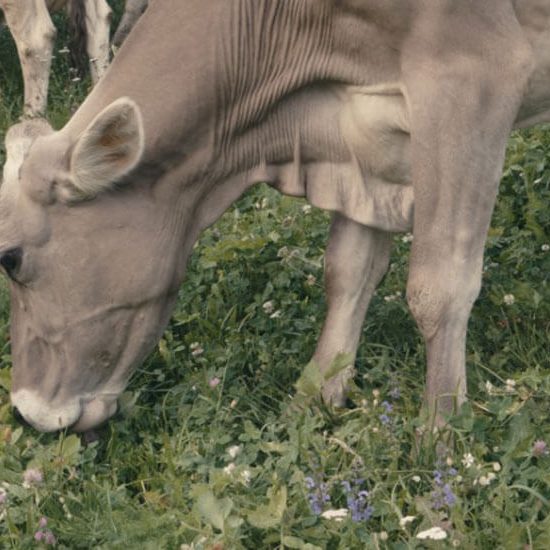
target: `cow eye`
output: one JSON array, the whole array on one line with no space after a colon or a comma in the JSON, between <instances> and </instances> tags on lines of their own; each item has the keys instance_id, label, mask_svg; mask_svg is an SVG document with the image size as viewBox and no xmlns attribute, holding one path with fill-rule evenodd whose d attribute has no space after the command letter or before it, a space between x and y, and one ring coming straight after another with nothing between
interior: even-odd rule
<instances>
[{"instance_id":1,"label":"cow eye","mask_svg":"<svg viewBox=\"0 0 550 550\"><path fill-rule=\"evenodd\" d=\"M0 264L3 268L8 276L13 280L21 265L22 259L22 249L18 247L16 248L10 249L0 254Z\"/></svg>"}]
</instances>

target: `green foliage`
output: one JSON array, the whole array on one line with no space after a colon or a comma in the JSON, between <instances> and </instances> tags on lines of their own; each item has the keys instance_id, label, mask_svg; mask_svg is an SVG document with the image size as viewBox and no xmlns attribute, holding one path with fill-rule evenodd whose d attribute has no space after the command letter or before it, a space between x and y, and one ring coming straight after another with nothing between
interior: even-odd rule
<instances>
[{"instance_id":1,"label":"green foliage","mask_svg":"<svg viewBox=\"0 0 550 550\"><path fill-rule=\"evenodd\" d=\"M217 549L286 548L307 550L377 548L550 548L550 458L541 442L550 442L550 363L548 349L550 330L550 209L550 132L541 128L512 136L499 198L488 240L482 292L472 315L468 342L469 402L451 419L448 433L432 433L418 415L423 388L424 349L404 300L409 239L397 236L390 270L373 299L355 366L359 372L347 410L331 410L316 398L322 379L310 360L323 318L322 261L329 216L261 186L244 196L217 224L202 235L170 323L156 351L138 372L121 400L121 413L99 432L99 440L86 444L72 434L42 435L16 424L9 405L8 295L3 287L0 294L0 547L20 549L45 546L34 539L43 516L61 548ZM3 96L0 105L0 125L5 130L20 114L22 91L12 43L5 33L0 35L0 71ZM64 54L56 56L48 114L59 127L85 94L88 82L74 82ZM321 498L324 509L348 511L363 490L372 512L368 520L355 521L349 511L340 519L317 516L311 508ZM418 539L417 534L438 526L448 537L441 541ZM350 363L344 355L334 363L335 372ZM64 47L67 33L61 29L57 49ZM451 434L453 445L441 452Z\"/></svg>"}]
</instances>

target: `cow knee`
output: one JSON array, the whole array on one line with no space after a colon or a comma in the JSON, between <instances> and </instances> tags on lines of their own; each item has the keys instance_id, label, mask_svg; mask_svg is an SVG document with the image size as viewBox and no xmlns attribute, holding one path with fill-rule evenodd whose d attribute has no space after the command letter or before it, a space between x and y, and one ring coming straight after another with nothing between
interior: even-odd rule
<instances>
[{"instance_id":1,"label":"cow knee","mask_svg":"<svg viewBox=\"0 0 550 550\"><path fill-rule=\"evenodd\" d=\"M50 52L53 48L57 32L52 22L50 24L39 30L38 29L31 33L27 42L22 45L21 54L24 59L29 60L44 57L46 53L49 59L49 54L46 52Z\"/></svg>"},{"instance_id":2,"label":"cow knee","mask_svg":"<svg viewBox=\"0 0 550 550\"><path fill-rule=\"evenodd\" d=\"M428 340L434 336L442 325L451 322L463 323L465 328L472 306L480 291L480 279L470 277L445 279L441 274L426 278L410 278L407 288L407 299L410 310L424 338Z\"/></svg>"}]
</instances>

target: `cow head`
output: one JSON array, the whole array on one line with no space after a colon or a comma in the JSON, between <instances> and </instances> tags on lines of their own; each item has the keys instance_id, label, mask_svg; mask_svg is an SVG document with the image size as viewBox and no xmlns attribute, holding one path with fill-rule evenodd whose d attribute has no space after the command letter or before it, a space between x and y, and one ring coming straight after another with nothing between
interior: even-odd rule
<instances>
[{"instance_id":1,"label":"cow head","mask_svg":"<svg viewBox=\"0 0 550 550\"><path fill-rule=\"evenodd\" d=\"M151 349L168 319L180 281L173 220L163 211L150 187L133 185L131 173L141 159L144 140L143 125L138 107L130 99L122 98L109 105L76 137L62 130L56 133L43 121L28 121L11 128L6 139L8 158L0 191L0 263L10 282L11 306L11 338L13 369L11 400L25 420L41 431L52 431L72 425L78 432L96 426L115 412L117 397L124 388L132 369Z\"/></svg>"}]
</instances>

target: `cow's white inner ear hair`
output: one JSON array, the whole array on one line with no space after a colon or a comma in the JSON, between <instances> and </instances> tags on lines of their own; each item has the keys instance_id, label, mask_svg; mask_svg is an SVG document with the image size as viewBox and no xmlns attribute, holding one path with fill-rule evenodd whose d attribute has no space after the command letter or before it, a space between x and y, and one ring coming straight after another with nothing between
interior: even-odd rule
<instances>
[{"instance_id":1,"label":"cow's white inner ear hair","mask_svg":"<svg viewBox=\"0 0 550 550\"><path fill-rule=\"evenodd\" d=\"M136 103L128 98L124 97L115 101L100 112L78 138L71 155L70 164L70 179L74 193L73 200L91 198L110 188L137 165L142 156L144 144L144 133L141 113Z\"/></svg>"}]
</instances>

